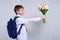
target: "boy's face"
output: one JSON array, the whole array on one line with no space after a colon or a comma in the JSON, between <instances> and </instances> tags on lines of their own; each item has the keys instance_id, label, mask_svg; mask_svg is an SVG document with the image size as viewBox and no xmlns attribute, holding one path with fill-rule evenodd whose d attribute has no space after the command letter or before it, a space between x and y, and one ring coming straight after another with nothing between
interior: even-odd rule
<instances>
[{"instance_id":1,"label":"boy's face","mask_svg":"<svg viewBox=\"0 0 60 40\"><path fill-rule=\"evenodd\" d=\"M24 8L20 8L19 11L16 12L20 15L23 15L24 13Z\"/></svg>"}]
</instances>

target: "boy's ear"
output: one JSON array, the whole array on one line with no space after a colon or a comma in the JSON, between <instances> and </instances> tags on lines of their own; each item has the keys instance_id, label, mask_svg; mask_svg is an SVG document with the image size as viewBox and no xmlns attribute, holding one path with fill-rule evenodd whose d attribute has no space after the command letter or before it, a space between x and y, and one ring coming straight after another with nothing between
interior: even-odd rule
<instances>
[{"instance_id":1,"label":"boy's ear","mask_svg":"<svg viewBox=\"0 0 60 40\"><path fill-rule=\"evenodd\" d=\"M20 11L16 11L17 15L19 12Z\"/></svg>"}]
</instances>

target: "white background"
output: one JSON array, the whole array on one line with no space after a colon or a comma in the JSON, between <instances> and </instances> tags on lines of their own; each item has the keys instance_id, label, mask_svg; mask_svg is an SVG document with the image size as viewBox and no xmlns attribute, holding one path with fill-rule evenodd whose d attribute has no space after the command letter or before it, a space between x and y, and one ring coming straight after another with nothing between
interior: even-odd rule
<instances>
[{"instance_id":1,"label":"white background","mask_svg":"<svg viewBox=\"0 0 60 40\"><path fill-rule=\"evenodd\" d=\"M7 33L7 29L6 28L7 22L9 19L14 17L15 15L14 11L14 7L16 4L20 4L24 6L25 8L25 13L23 17L28 18L39 17L43 15L41 13L38 9L38 5L41 3L48 4L50 8L46 15L46 22L44 25L41 21L37 22L31 22L27 25L28 31L28 40L60 40L60 0L0 0L0 40L14 40L10 38L9 38Z\"/></svg>"}]
</instances>

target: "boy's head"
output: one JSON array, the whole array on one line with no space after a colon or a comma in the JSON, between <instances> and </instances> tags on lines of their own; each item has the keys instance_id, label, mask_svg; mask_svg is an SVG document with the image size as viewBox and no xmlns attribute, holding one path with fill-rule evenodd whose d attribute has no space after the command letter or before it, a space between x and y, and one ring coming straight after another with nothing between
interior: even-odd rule
<instances>
[{"instance_id":1,"label":"boy's head","mask_svg":"<svg viewBox=\"0 0 60 40\"><path fill-rule=\"evenodd\" d=\"M16 14L23 15L24 11L24 7L21 5L17 5L14 7L14 11Z\"/></svg>"}]
</instances>

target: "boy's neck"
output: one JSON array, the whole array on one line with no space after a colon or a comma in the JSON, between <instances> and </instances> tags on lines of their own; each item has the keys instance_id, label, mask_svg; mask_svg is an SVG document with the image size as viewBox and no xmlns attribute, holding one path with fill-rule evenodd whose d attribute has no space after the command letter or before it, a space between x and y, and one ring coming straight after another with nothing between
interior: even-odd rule
<instances>
[{"instance_id":1,"label":"boy's neck","mask_svg":"<svg viewBox=\"0 0 60 40\"><path fill-rule=\"evenodd\" d=\"M20 14L15 14L18 15L23 16Z\"/></svg>"}]
</instances>

